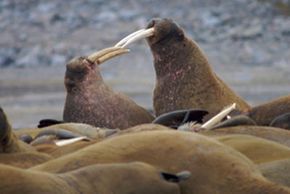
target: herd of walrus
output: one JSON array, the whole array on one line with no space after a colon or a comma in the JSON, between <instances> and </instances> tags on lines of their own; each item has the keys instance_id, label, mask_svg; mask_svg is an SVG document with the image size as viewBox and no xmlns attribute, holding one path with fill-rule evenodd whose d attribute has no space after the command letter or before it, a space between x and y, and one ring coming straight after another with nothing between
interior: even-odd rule
<instances>
[{"instance_id":1,"label":"herd of walrus","mask_svg":"<svg viewBox=\"0 0 290 194\"><path fill-rule=\"evenodd\" d=\"M212 69L209 62L197 43L187 36L181 27L170 19L153 19L146 27L124 38L114 46L89 55L72 59L66 66L64 82L67 94L62 120L45 119L39 122L38 127L13 130L3 109L0 109L0 193L7 194L25 193L34 194L44 193L65 194L87 194L91 193L106 194L254 194L290 194L290 95L267 103L252 107L232 90ZM154 115L123 94L116 92L103 81L99 65L112 58L128 52L125 46L141 39L146 39L153 55L156 81L153 97Z\"/></svg>"}]
</instances>

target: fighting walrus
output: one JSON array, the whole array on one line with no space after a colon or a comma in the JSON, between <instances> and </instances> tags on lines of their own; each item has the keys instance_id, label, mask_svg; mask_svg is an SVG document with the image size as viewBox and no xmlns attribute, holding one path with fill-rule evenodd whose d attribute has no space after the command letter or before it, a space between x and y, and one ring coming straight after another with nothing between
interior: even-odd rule
<instances>
[{"instance_id":1,"label":"fighting walrus","mask_svg":"<svg viewBox=\"0 0 290 194\"><path fill-rule=\"evenodd\" d=\"M147 40L154 58L154 64L156 75L156 81L153 100L154 102L154 109L156 116L172 111L186 109L203 109L209 112L209 117L215 114L228 104L237 103L237 106L240 111L246 111L251 107L225 84L213 71L206 57L196 42L187 37L179 26L171 20L167 19L153 19L148 25L146 30L136 32L123 39L124 41L116 45L123 47L139 39L147 37Z\"/></svg>"},{"instance_id":2,"label":"fighting walrus","mask_svg":"<svg viewBox=\"0 0 290 194\"><path fill-rule=\"evenodd\" d=\"M143 108L139 106L133 101L123 94L115 92L107 85L105 84L100 72L99 64L112 57L118 55L128 52L128 50L126 49L116 47L112 47L98 52L87 57L79 57L71 60L66 66L65 81L65 85L67 93L63 116L63 120L66 122L75 122L84 123L99 127L124 129L142 123L149 123L153 120L153 116Z\"/></svg>"},{"instance_id":3,"label":"fighting walrus","mask_svg":"<svg viewBox=\"0 0 290 194\"><path fill-rule=\"evenodd\" d=\"M167 19L154 19L148 24L148 28L153 28L154 32L152 36L147 39L149 45L154 59L154 64L156 75L156 83L154 91L154 109L157 115L178 109L195 108L200 108L208 111L211 115L215 114L228 104L236 103L239 110L244 111L249 109L249 105L225 84L213 71L206 57L196 42L187 37L182 29L175 23L171 20Z\"/></svg>"}]
</instances>

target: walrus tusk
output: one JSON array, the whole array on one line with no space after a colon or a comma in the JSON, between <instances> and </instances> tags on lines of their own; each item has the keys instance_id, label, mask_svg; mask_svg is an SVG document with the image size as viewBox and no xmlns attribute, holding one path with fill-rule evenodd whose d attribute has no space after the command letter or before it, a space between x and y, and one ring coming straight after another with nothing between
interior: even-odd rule
<instances>
[{"instance_id":1,"label":"walrus tusk","mask_svg":"<svg viewBox=\"0 0 290 194\"><path fill-rule=\"evenodd\" d=\"M119 46L119 47L123 48L132 43L141 39L142 39L152 36L154 33L154 28L150 28L148 29L142 29L135 32L129 35L117 43L115 46Z\"/></svg>"},{"instance_id":2,"label":"walrus tusk","mask_svg":"<svg viewBox=\"0 0 290 194\"><path fill-rule=\"evenodd\" d=\"M76 142L84 140L88 141L90 140L89 138L85 136L80 136L82 137L78 137L64 140L56 140L55 143L56 145L61 147L62 146L68 145Z\"/></svg>"},{"instance_id":3,"label":"walrus tusk","mask_svg":"<svg viewBox=\"0 0 290 194\"><path fill-rule=\"evenodd\" d=\"M134 32L130 34L118 42L115 46L116 47L120 47L125 43L131 38L137 34L145 30L146 29L141 29L139 30Z\"/></svg>"},{"instance_id":4,"label":"walrus tusk","mask_svg":"<svg viewBox=\"0 0 290 194\"><path fill-rule=\"evenodd\" d=\"M206 129L204 130L209 130L218 123L232 111L236 108L236 103L233 103L233 104L228 107L227 107L224 109L219 113L205 123L200 127Z\"/></svg>"},{"instance_id":5,"label":"walrus tusk","mask_svg":"<svg viewBox=\"0 0 290 194\"><path fill-rule=\"evenodd\" d=\"M131 50L127 49L118 47L108 47L110 48L106 48L100 51L96 52L92 54L87 57L91 62L98 64L100 64L106 61L107 60L119 55L126 53L127 53Z\"/></svg>"}]
</instances>

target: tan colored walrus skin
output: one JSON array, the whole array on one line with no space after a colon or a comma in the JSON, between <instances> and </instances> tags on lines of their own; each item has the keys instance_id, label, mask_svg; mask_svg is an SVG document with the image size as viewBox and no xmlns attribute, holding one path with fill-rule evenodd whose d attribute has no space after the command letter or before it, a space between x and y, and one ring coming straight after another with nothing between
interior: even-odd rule
<instances>
[{"instance_id":1,"label":"tan colored walrus skin","mask_svg":"<svg viewBox=\"0 0 290 194\"><path fill-rule=\"evenodd\" d=\"M258 106L252 107L253 108L248 111L248 116L252 118L258 125L263 125L267 126L277 117L283 114L288 113L290 112L290 96L284 96L266 103L262 104Z\"/></svg>"},{"instance_id":2,"label":"tan colored walrus skin","mask_svg":"<svg viewBox=\"0 0 290 194\"><path fill-rule=\"evenodd\" d=\"M290 158L287 159L275 161L270 162L261 164L258 167L259 169L265 177L270 180L277 183L290 187Z\"/></svg>"},{"instance_id":3,"label":"tan colored walrus skin","mask_svg":"<svg viewBox=\"0 0 290 194\"><path fill-rule=\"evenodd\" d=\"M233 135L224 135L216 137L217 140L231 147L240 152L246 156L252 161L256 164L259 164L274 161L290 158L290 148L286 146L280 144L273 141L268 140L249 135L245 135L235 134Z\"/></svg>"},{"instance_id":4,"label":"tan colored walrus skin","mask_svg":"<svg viewBox=\"0 0 290 194\"><path fill-rule=\"evenodd\" d=\"M115 92L107 85L105 84L100 72L98 65L89 61L86 57L79 57L71 60L66 66L65 85L67 93L63 116L64 122L76 122L89 124L98 127L103 127L112 129L117 128L124 129L142 123L150 123L154 118L150 113L143 108L139 106L131 99L123 94Z\"/></svg>"},{"instance_id":5,"label":"tan colored walrus skin","mask_svg":"<svg viewBox=\"0 0 290 194\"><path fill-rule=\"evenodd\" d=\"M138 162L133 163L121 164L103 164L90 166L66 173L60 174L53 174L42 172L37 172L29 170L24 170L4 165L0 165L0 192L4 194L18 194L20 193L27 194L81 194L79 193L88 194L155 194L181 194L178 184L170 180L166 180L162 175L164 173L147 164Z\"/></svg>"},{"instance_id":6,"label":"tan colored walrus skin","mask_svg":"<svg viewBox=\"0 0 290 194\"><path fill-rule=\"evenodd\" d=\"M277 193L283 194L290 193L288 189L279 185L270 182L264 178L249 159L240 153L229 147L216 141L211 138L194 133L184 132L169 130L164 130L160 131L147 131L113 137L93 145L87 147L81 150L30 169L34 170L52 172L58 173L65 172L85 166L98 163L142 161L170 172L177 172L183 170L191 171L191 176L187 181L180 184L181 190L183 194L210 194L214 193L219 194L255 194L266 193L270 194Z\"/></svg>"},{"instance_id":7,"label":"tan colored walrus skin","mask_svg":"<svg viewBox=\"0 0 290 194\"><path fill-rule=\"evenodd\" d=\"M34 148L19 140L18 140L13 132L10 124L5 113L1 107L0 108L0 163L4 164L8 164L14 166L25 168L31 167L37 164L39 164L47 161L51 159L52 158L48 155L36 152Z\"/></svg>"},{"instance_id":8,"label":"tan colored walrus skin","mask_svg":"<svg viewBox=\"0 0 290 194\"><path fill-rule=\"evenodd\" d=\"M288 147L290 147L290 131L279 128L270 127L262 126L236 126L234 127L220 128L208 131L200 131L201 134L209 136L221 135L230 134L245 134L254 136L262 138L273 141L279 143Z\"/></svg>"},{"instance_id":9,"label":"tan colored walrus skin","mask_svg":"<svg viewBox=\"0 0 290 194\"><path fill-rule=\"evenodd\" d=\"M248 104L236 94L214 73L206 57L196 42L187 37L179 26L170 19L154 19L149 23L147 28L154 27L154 35L147 39L149 45L154 59L154 64L156 75L156 81L153 100L154 100L154 109L157 116L164 113L180 109L188 109L190 108L207 110L210 114L209 117L212 116L225 107L233 103L237 103L238 110L245 111L250 108Z\"/></svg>"}]
</instances>

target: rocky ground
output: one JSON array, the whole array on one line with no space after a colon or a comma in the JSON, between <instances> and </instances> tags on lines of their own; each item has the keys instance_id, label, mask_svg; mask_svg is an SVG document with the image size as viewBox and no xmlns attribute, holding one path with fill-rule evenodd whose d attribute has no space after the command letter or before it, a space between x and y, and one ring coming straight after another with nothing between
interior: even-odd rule
<instances>
[{"instance_id":1,"label":"rocky ground","mask_svg":"<svg viewBox=\"0 0 290 194\"><path fill-rule=\"evenodd\" d=\"M0 104L8 112L14 127L34 126L40 118L61 118L65 94L63 79L65 68L65 63L73 57L89 53L113 45L119 40L128 34L140 28L144 28L150 19L156 17L168 17L173 19L185 29L186 33L198 42L207 55L215 70L231 87L252 104L256 104L290 93L290 70L289 66L290 56L290 0L205 0L163 1L143 0L139 1L127 0L112 1L98 0L75 0L67 1L49 0L1 0L0 5ZM116 90L124 92L132 97L140 104L150 109L152 105L151 95L154 84L154 70L152 64L152 56L145 41L130 45L131 53L113 60L103 65L102 72L106 81Z\"/></svg>"}]
</instances>

